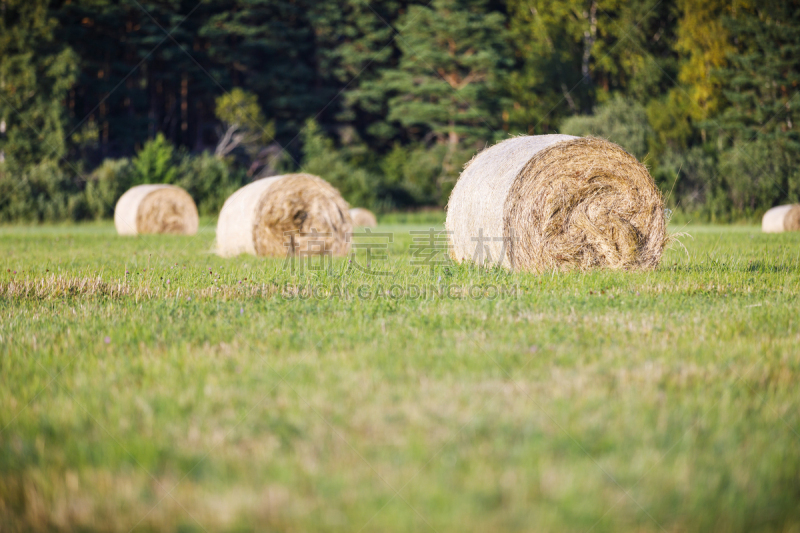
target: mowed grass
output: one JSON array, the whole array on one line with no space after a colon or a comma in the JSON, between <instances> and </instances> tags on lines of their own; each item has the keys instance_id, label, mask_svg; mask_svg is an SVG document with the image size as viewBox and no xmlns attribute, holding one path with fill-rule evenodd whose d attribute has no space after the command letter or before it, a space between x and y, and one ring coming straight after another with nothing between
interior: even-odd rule
<instances>
[{"instance_id":1,"label":"mowed grass","mask_svg":"<svg viewBox=\"0 0 800 533\"><path fill-rule=\"evenodd\" d=\"M430 225L384 225L375 230L394 234L385 265L388 277L359 273L344 259L321 271L291 272L281 259L246 257L223 259L212 255L213 221L206 221L197 237L117 237L111 225L0 228L0 530L163 531L738 531L800 531L800 234L763 235L754 227L693 227L653 273L603 272L533 275L449 265L414 270L411 232Z\"/></svg>"}]
</instances>

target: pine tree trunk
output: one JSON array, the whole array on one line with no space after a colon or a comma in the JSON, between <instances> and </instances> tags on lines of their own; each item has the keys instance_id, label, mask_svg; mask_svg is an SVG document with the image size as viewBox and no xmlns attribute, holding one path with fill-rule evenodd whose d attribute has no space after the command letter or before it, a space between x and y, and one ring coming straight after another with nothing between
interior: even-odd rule
<instances>
[{"instance_id":1,"label":"pine tree trunk","mask_svg":"<svg viewBox=\"0 0 800 533\"><path fill-rule=\"evenodd\" d=\"M596 13L597 11L597 0L592 0L592 1L589 11L585 14L590 25L584 33L584 52L582 60L582 71L583 79L587 86L591 86L590 61L593 47L596 39L597 23Z\"/></svg>"},{"instance_id":2,"label":"pine tree trunk","mask_svg":"<svg viewBox=\"0 0 800 533\"><path fill-rule=\"evenodd\" d=\"M181 125L182 137L187 136L188 124L188 76L183 72L181 82ZM183 141L187 141L184 137Z\"/></svg>"}]
</instances>

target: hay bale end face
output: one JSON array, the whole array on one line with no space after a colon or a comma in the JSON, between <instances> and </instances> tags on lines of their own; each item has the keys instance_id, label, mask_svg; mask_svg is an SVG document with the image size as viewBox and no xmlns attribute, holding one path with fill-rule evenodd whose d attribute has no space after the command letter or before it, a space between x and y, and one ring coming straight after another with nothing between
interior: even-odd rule
<instances>
[{"instance_id":1,"label":"hay bale end face","mask_svg":"<svg viewBox=\"0 0 800 533\"><path fill-rule=\"evenodd\" d=\"M301 253L329 253L336 256L346 255L350 247L347 236L353 229L348 205L334 187L319 177L307 174L288 174L258 180L238 190L226 200L220 213L217 227L216 250L219 255L229 257L245 253L262 256L286 256L288 252Z\"/></svg>"},{"instance_id":2,"label":"hay bale end face","mask_svg":"<svg viewBox=\"0 0 800 533\"><path fill-rule=\"evenodd\" d=\"M353 208L349 210L354 226L371 228L377 226L377 220L375 215L370 211L364 208Z\"/></svg>"},{"instance_id":3,"label":"hay bale end face","mask_svg":"<svg viewBox=\"0 0 800 533\"><path fill-rule=\"evenodd\" d=\"M764 215L762 219L762 231L766 233L777 233L787 231L800 231L800 204L793 204L775 207L768 210Z\"/></svg>"},{"instance_id":4,"label":"hay bale end face","mask_svg":"<svg viewBox=\"0 0 800 533\"><path fill-rule=\"evenodd\" d=\"M194 201L186 191L177 186L158 184L135 186L124 193L117 202L114 212L114 221L117 232L121 235L154 234L174 234L193 235L198 231L199 221L197 209Z\"/></svg>"},{"instance_id":5,"label":"hay bale end face","mask_svg":"<svg viewBox=\"0 0 800 533\"><path fill-rule=\"evenodd\" d=\"M597 138L581 138L563 135L519 136L502 142L476 155L462 173L450 197L447 209L446 228L450 233L452 257L457 261L468 260L485 265L499 264L514 270L539 272L543 271L600 268L629 269L649 269L657 266L668 241L662 196L646 168L625 150L613 143Z\"/></svg>"}]
</instances>

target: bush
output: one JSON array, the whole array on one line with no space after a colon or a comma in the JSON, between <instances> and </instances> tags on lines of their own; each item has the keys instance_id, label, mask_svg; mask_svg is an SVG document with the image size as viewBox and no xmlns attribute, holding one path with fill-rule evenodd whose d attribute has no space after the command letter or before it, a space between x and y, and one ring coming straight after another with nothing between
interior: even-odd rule
<instances>
[{"instance_id":1,"label":"bush","mask_svg":"<svg viewBox=\"0 0 800 533\"><path fill-rule=\"evenodd\" d=\"M46 160L24 170L17 175L9 171L8 166L0 165L0 221L55 221L67 218L69 211L69 194L75 186L55 160Z\"/></svg>"},{"instance_id":2,"label":"bush","mask_svg":"<svg viewBox=\"0 0 800 533\"><path fill-rule=\"evenodd\" d=\"M445 205L464 165L476 152L472 149L460 149L454 153L449 153L446 145L435 145L429 148L422 145L413 145L406 147L396 145L390 153L381 162L384 187L382 195L391 201L389 207L408 207L416 205ZM450 171L444 168L445 161Z\"/></svg>"},{"instance_id":3,"label":"bush","mask_svg":"<svg viewBox=\"0 0 800 533\"><path fill-rule=\"evenodd\" d=\"M647 156L651 142L654 137L654 132L648 121L646 110L639 102L617 96L596 109L593 115L585 115L570 117L562 123L560 130L563 134L579 136L598 136L620 145L641 161Z\"/></svg>"},{"instance_id":4,"label":"bush","mask_svg":"<svg viewBox=\"0 0 800 533\"><path fill-rule=\"evenodd\" d=\"M114 207L120 196L134 184L134 169L130 160L124 159L107 159L96 169L88 177L85 189L83 194L87 216L83 217L77 211L77 205L72 210L74 219L82 218L90 218L99 219L113 216Z\"/></svg>"},{"instance_id":5,"label":"bush","mask_svg":"<svg viewBox=\"0 0 800 533\"><path fill-rule=\"evenodd\" d=\"M197 156L185 154L178 169L178 179L177 184L187 190L197 204L198 210L201 215L217 215L228 196L245 183L243 171L232 171L226 161L207 152L203 153Z\"/></svg>"},{"instance_id":6,"label":"bush","mask_svg":"<svg viewBox=\"0 0 800 533\"><path fill-rule=\"evenodd\" d=\"M179 164L172 167L169 174L174 176L173 182L187 190L197 204L199 213L205 215L216 215L227 197L244 183L244 173L240 171L232 171L226 161L205 152L197 156L184 153ZM138 169L135 162L125 159L107 159L88 176L84 191L70 198L67 209L74 220L109 218L113 216L114 207L121 195L131 187L142 183L141 164ZM165 153L161 150L145 149L140 154L146 153L145 158L149 158L154 153ZM0 192L4 183L0 178Z\"/></svg>"},{"instance_id":7,"label":"bush","mask_svg":"<svg viewBox=\"0 0 800 533\"><path fill-rule=\"evenodd\" d=\"M763 139L751 142L738 142L720 155L719 171L724 183L732 210L735 215L753 216L775 205L797 201L800 193L800 175L797 171L798 161L793 151L786 148L779 142L770 142Z\"/></svg>"},{"instance_id":8,"label":"bush","mask_svg":"<svg viewBox=\"0 0 800 533\"><path fill-rule=\"evenodd\" d=\"M697 146L687 150L677 150L669 149L663 154L658 163L652 170L653 177L665 195L669 206L689 212L696 212L703 209L719 188L719 181L716 166L716 162L713 153L708 153L701 147Z\"/></svg>"},{"instance_id":9,"label":"bush","mask_svg":"<svg viewBox=\"0 0 800 533\"><path fill-rule=\"evenodd\" d=\"M303 133L304 153L301 171L320 176L339 190L345 200L353 206L366 207L373 207L377 197L376 193L378 180L363 168L351 162L346 150L336 150L333 141L324 135L321 129L315 121L309 120Z\"/></svg>"},{"instance_id":10,"label":"bush","mask_svg":"<svg viewBox=\"0 0 800 533\"><path fill-rule=\"evenodd\" d=\"M174 159L174 150L172 146L160 132L155 138L147 142L133 161L133 184L170 184L174 182L177 176L177 170Z\"/></svg>"},{"instance_id":11,"label":"bush","mask_svg":"<svg viewBox=\"0 0 800 533\"><path fill-rule=\"evenodd\" d=\"M14 176L6 164L0 163L0 221L7 222L31 219L31 214L32 210L30 188L28 182L18 175Z\"/></svg>"}]
</instances>

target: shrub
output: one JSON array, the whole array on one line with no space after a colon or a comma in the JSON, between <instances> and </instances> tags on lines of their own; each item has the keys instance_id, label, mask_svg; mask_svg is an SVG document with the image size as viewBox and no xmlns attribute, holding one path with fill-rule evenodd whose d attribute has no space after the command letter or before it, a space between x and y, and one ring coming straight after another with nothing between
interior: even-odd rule
<instances>
[{"instance_id":1,"label":"shrub","mask_svg":"<svg viewBox=\"0 0 800 533\"><path fill-rule=\"evenodd\" d=\"M561 133L570 135L581 136L593 135L603 138L620 145L640 160L644 160L648 153L650 143L654 136L654 132L648 121L646 110L639 102L617 96L596 109L593 115L572 116L563 122L560 129Z\"/></svg>"},{"instance_id":2,"label":"shrub","mask_svg":"<svg viewBox=\"0 0 800 533\"><path fill-rule=\"evenodd\" d=\"M714 155L706 152L702 147L697 146L687 150L680 150L668 149L661 157L657 165L651 170L653 177L667 198L667 205L687 211L696 211L703 208L708 200L719 187L719 182Z\"/></svg>"},{"instance_id":3,"label":"shrub","mask_svg":"<svg viewBox=\"0 0 800 533\"><path fill-rule=\"evenodd\" d=\"M304 153L301 170L321 177L338 189L346 201L353 206L366 207L372 207L376 200L377 184L377 179L369 174L365 169L352 163L349 159L346 150L337 150L332 140L325 135L315 121L309 120L303 133Z\"/></svg>"},{"instance_id":4,"label":"shrub","mask_svg":"<svg viewBox=\"0 0 800 533\"><path fill-rule=\"evenodd\" d=\"M30 188L28 182L19 175L13 175L7 164L0 163L0 221L7 222L30 219L32 210Z\"/></svg>"},{"instance_id":5,"label":"shrub","mask_svg":"<svg viewBox=\"0 0 800 533\"><path fill-rule=\"evenodd\" d=\"M160 132L155 138L147 142L133 161L133 184L170 184L174 182L177 176L177 170L174 159L174 150L172 146Z\"/></svg>"},{"instance_id":6,"label":"shrub","mask_svg":"<svg viewBox=\"0 0 800 533\"><path fill-rule=\"evenodd\" d=\"M226 160L216 157L208 152L204 152L196 156L185 154L178 169L178 179L177 184L185 189L195 201L200 215L217 215L227 197L244 183L244 176L242 171L232 171Z\"/></svg>"},{"instance_id":7,"label":"shrub","mask_svg":"<svg viewBox=\"0 0 800 533\"><path fill-rule=\"evenodd\" d=\"M89 175L83 195L87 216L83 217L73 208L73 218L90 218L99 219L113 216L114 206L121 195L134 184L134 169L130 160L124 159L107 159Z\"/></svg>"},{"instance_id":8,"label":"shrub","mask_svg":"<svg viewBox=\"0 0 800 533\"><path fill-rule=\"evenodd\" d=\"M787 149L779 142L771 142L764 139L751 142L738 142L720 155L719 171L727 190L731 207L734 213L752 216L777 204L797 201L800 190L800 174L795 170L798 163L793 151Z\"/></svg>"},{"instance_id":9,"label":"shrub","mask_svg":"<svg viewBox=\"0 0 800 533\"><path fill-rule=\"evenodd\" d=\"M72 182L55 160L46 160L22 171L18 174L11 173L7 166L0 166L0 220L9 221L55 221L65 219L69 213L68 206L69 193L73 188Z\"/></svg>"},{"instance_id":10,"label":"shrub","mask_svg":"<svg viewBox=\"0 0 800 533\"><path fill-rule=\"evenodd\" d=\"M391 207L403 207L415 205L445 205L463 167L477 151L473 148L461 148L451 153L447 145L438 144L430 147L415 145L404 147L397 145L381 162L384 186L383 195L392 200Z\"/></svg>"}]
</instances>

